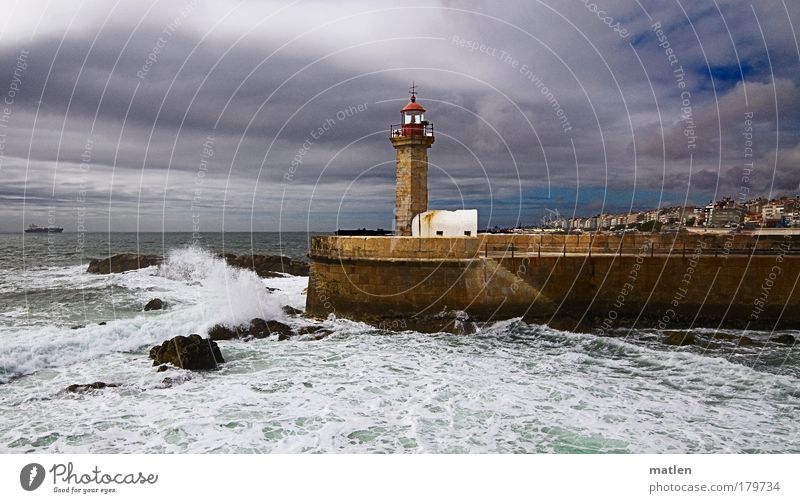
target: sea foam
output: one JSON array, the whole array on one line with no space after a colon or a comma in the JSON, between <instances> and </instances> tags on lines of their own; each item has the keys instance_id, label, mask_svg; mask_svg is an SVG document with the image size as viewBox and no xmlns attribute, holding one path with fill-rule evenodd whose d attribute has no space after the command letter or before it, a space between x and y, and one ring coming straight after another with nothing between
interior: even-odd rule
<instances>
[{"instance_id":1,"label":"sea foam","mask_svg":"<svg viewBox=\"0 0 800 503\"><path fill-rule=\"evenodd\" d=\"M135 297L142 305L149 297L160 296L168 303L167 311L142 313L129 318L109 320L106 325L91 324L74 330L66 326L49 325L23 328L15 327L0 327L0 382L45 368L65 366L113 352L136 351L145 346L179 335L194 333L205 334L209 327L219 323L230 325L242 323L254 318L277 319L282 317L280 295L271 295L262 280L254 272L229 266L224 260L207 251L194 247L171 250L163 265L110 276L109 289L109 303L115 295L112 290L126 289L135 292Z\"/></svg>"}]
</instances>

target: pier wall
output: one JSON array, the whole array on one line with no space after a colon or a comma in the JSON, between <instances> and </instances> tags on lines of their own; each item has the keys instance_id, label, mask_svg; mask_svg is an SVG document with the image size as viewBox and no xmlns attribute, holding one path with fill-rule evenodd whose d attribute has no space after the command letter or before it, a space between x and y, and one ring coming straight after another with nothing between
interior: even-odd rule
<instances>
[{"instance_id":1,"label":"pier wall","mask_svg":"<svg viewBox=\"0 0 800 503\"><path fill-rule=\"evenodd\" d=\"M448 311L464 311L475 319L484 320L517 317L564 326L588 325L597 330L611 330L635 321L639 327L676 328L691 326L773 328L800 328L800 294L797 282L800 271L800 239L780 236L760 237L746 236L660 235L482 235L472 238L354 237L318 236L312 242L307 314L322 316L332 313L349 318L373 321L381 319L429 317Z\"/></svg>"}]
</instances>

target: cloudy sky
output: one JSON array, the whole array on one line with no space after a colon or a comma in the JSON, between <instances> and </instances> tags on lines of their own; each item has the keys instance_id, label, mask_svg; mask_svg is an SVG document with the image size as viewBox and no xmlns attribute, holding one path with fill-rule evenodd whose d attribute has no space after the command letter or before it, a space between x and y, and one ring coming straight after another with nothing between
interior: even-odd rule
<instances>
[{"instance_id":1,"label":"cloudy sky","mask_svg":"<svg viewBox=\"0 0 800 503\"><path fill-rule=\"evenodd\" d=\"M396 123L413 79L438 139L430 152L430 207L447 209L478 207L482 226L536 223L548 208L570 216L708 201L712 198L800 193L800 6L795 1L681 0L376 1L96 0L8 0L0 24L0 232L17 232L29 223L61 225L67 231L177 231L199 226L201 231L296 231L362 227L391 228L394 197L394 153L388 138L389 123Z\"/></svg>"}]
</instances>

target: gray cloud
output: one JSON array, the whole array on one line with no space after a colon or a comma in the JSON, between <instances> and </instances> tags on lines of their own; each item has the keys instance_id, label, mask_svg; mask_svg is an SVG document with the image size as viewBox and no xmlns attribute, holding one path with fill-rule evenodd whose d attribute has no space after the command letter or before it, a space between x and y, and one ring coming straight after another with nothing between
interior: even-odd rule
<instances>
[{"instance_id":1,"label":"gray cloud","mask_svg":"<svg viewBox=\"0 0 800 503\"><path fill-rule=\"evenodd\" d=\"M689 19L677 4L641 1L652 21L635 1L596 0L630 35L622 38L580 2L430 2L413 8L386 2L247 2L200 0L181 3L89 2L75 15L59 5L28 3L14 12L0 41L0 94L11 89L20 52L27 51L27 63L6 117L1 162L0 231L16 231L26 222L43 221L49 207L57 208L59 223L70 230L85 209L89 228L132 230L189 229L193 213L201 212L204 231L219 230L224 217L226 230L276 230L279 220L283 230L327 230L341 226L391 226L394 174L393 151L386 137L389 123L397 121L409 82L414 79L439 135L431 153L431 201L441 207L478 207L486 225L536 222L546 206L571 213L577 193L579 213L651 206L659 201L699 202L737 190L742 166L742 116L749 109L755 115L754 152L758 172L751 185L754 194L797 190L799 93L798 56L789 23L797 21L800 11L790 6L788 19L781 2L761 2L752 9L737 2L682 2ZM691 167L680 118L681 95L651 25L660 20L685 70L698 138ZM305 142L308 146L297 169L287 177L291 162ZM211 141L214 157L203 159L203 147Z\"/></svg>"}]
</instances>

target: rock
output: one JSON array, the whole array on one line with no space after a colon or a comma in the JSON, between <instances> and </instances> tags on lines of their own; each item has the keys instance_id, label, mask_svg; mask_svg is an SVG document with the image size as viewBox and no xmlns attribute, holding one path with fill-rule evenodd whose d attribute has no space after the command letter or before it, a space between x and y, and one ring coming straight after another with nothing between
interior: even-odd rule
<instances>
[{"instance_id":1,"label":"rock","mask_svg":"<svg viewBox=\"0 0 800 503\"><path fill-rule=\"evenodd\" d=\"M154 361L153 366L168 364L181 368L191 370L208 370L216 368L219 363L225 363L217 343L209 339L203 339L199 334L192 334L188 336L177 336L151 348L149 355Z\"/></svg>"},{"instance_id":2,"label":"rock","mask_svg":"<svg viewBox=\"0 0 800 503\"><path fill-rule=\"evenodd\" d=\"M667 335L664 341L665 344L669 345L680 346L691 345L695 343L695 339L693 334L689 332L680 331L678 332L673 332Z\"/></svg>"},{"instance_id":3,"label":"rock","mask_svg":"<svg viewBox=\"0 0 800 503\"><path fill-rule=\"evenodd\" d=\"M103 321L104 322L100 322L99 321L98 326L103 326L107 325L107 322Z\"/></svg>"},{"instance_id":4,"label":"rock","mask_svg":"<svg viewBox=\"0 0 800 503\"><path fill-rule=\"evenodd\" d=\"M68 392L83 392L91 390L97 390L107 388L114 388L119 386L119 384L99 382L100 381L88 384L73 384L67 387L66 390Z\"/></svg>"},{"instance_id":5,"label":"rock","mask_svg":"<svg viewBox=\"0 0 800 503\"><path fill-rule=\"evenodd\" d=\"M179 385L191 380L191 374L181 375L169 377L165 377L161 380L161 384L156 387L163 389L170 388L174 386Z\"/></svg>"},{"instance_id":6,"label":"rock","mask_svg":"<svg viewBox=\"0 0 800 503\"><path fill-rule=\"evenodd\" d=\"M325 329L321 326L317 325L311 325L313 326L302 327L298 332L299 340L306 341L316 341L321 340L325 338L333 333L333 331Z\"/></svg>"},{"instance_id":7,"label":"rock","mask_svg":"<svg viewBox=\"0 0 800 503\"><path fill-rule=\"evenodd\" d=\"M218 324L208 329L208 336L212 341L225 340L229 340L244 337L248 332L248 327L242 326L232 327Z\"/></svg>"},{"instance_id":8,"label":"rock","mask_svg":"<svg viewBox=\"0 0 800 503\"><path fill-rule=\"evenodd\" d=\"M166 365L160 365L157 370L156 372L163 372L168 370L168 366Z\"/></svg>"},{"instance_id":9,"label":"rock","mask_svg":"<svg viewBox=\"0 0 800 503\"><path fill-rule=\"evenodd\" d=\"M763 343L746 336L733 333L720 332L716 332L712 336L713 340L722 340L727 341L736 345L740 347L763 346Z\"/></svg>"},{"instance_id":10,"label":"rock","mask_svg":"<svg viewBox=\"0 0 800 503\"><path fill-rule=\"evenodd\" d=\"M264 338L276 333L279 335L279 341L281 336L291 336L293 333L292 328L283 323L273 320L266 321L262 319L256 318L250 321L249 334L256 338Z\"/></svg>"},{"instance_id":11,"label":"rock","mask_svg":"<svg viewBox=\"0 0 800 503\"><path fill-rule=\"evenodd\" d=\"M263 255L242 255L234 258L225 257L228 264L234 266L252 270L261 277L275 277L282 273L298 276L309 276L309 264L303 261L295 260L285 256Z\"/></svg>"},{"instance_id":12,"label":"rock","mask_svg":"<svg viewBox=\"0 0 800 503\"><path fill-rule=\"evenodd\" d=\"M797 342L794 336L787 334L783 334L778 336L772 337L769 340L776 343L785 345L792 346Z\"/></svg>"},{"instance_id":13,"label":"rock","mask_svg":"<svg viewBox=\"0 0 800 503\"><path fill-rule=\"evenodd\" d=\"M286 314L292 316L302 315L303 311L299 309L297 309L291 306L286 305L282 307L282 311Z\"/></svg>"},{"instance_id":14,"label":"rock","mask_svg":"<svg viewBox=\"0 0 800 503\"><path fill-rule=\"evenodd\" d=\"M154 298L147 302L144 308L144 311L159 310L164 310L165 304L162 300L158 298Z\"/></svg>"},{"instance_id":15,"label":"rock","mask_svg":"<svg viewBox=\"0 0 800 503\"><path fill-rule=\"evenodd\" d=\"M292 328L281 322L273 320L268 321L258 318L251 320L249 325L242 325L235 327L231 327L218 324L208 330L210 340L227 340L251 336L255 338L265 338L275 333L281 337L287 338L293 334Z\"/></svg>"},{"instance_id":16,"label":"rock","mask_svg":"<svg viewBox=\"0 0 800 503\"><path fill-rule=\"evenodd\" d=\"M298 330L298 335L304 335L314 333L319 331L324 330L324 327L320 325L313 325L309 326L303 327Z\"/></svg>"},{"instance_id":17,"label":"rock","mask_svg":"<svg viewBox=\"0 0 800 503\"><path fill-rule=\"evenodd\" d=\"M76 330L80 329L85 328L85 325L77 325L69 327L72 330Z\"/></svg>"},{"instance_id":18,"label":"rock","mask_svg":"<svg viewBox=\"0 0 800 503\"><path fill-rule=\"evenodd\" d=\"M124 253L119 254L103 259L95 259L91 260L87 269L88 273L102 274L117 273L158 265L163 261L162 257L154 255L145 255Z\"/></svg>"}]
</instances>

